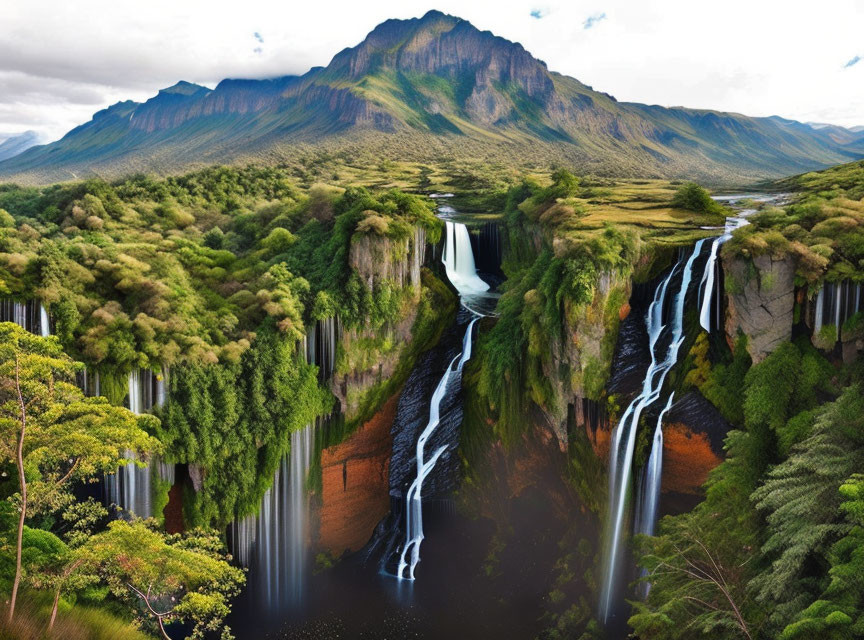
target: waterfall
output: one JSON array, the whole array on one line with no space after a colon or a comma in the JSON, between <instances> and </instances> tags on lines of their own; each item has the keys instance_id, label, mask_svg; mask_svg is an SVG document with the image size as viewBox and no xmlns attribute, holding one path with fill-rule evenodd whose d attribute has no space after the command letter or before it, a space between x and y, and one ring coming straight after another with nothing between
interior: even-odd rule
<instances>
[{"instance_id":1,"label":"waterfall","mask_svg":"<svg viewBox=\"0 0 864 640\"><path fill-rule=\"evenodd\" d=\"M718 253L720 246L729 240L735 230L748 224L746 217L756 210L747 210L736 216L727 218L723 234L714 239L700 286L702 290L702 295L700 307L700 324L707 332L711 333L711 303L715 285Z\"/></svg>"},{"instance_id":2,"label":"waterfall","mask_svg":"<svg viewBox=\"0 0 864 640\"><path fill-rule=\"evenodd\" d=\"M40 336L45 337L51 335L50 325L49 318L47 311L44 304L40 303L39 307L40 313Z\"/></svg>"},{"instance_id":3,"label":"waterfall","mask_svg":"<svg viewBox=\"0 0 864 640\"><path fill-rule=\"evenodd\" d=\"M437 447L431 455L427 456L426 445L435 432L441 420L441 404L452 384L461 379L462 369L471 356L472 352L474 326L482 314L469 307L466 298L482 296L490 289L489 285L478 276L470 237L467 226L445 219L445 246L442 259L448 279L459 293L462 304L472 315L463 337L461 353L452 359L435 389L429 402L429 418L416 443L415 456L416 475L405 496L405 540L400 549L396 578L414 581L416 567L420 560L420 548L424 538L423 517L423 483L434 468L438 460L451 444L447 443ZM445 216L455 212L451 207L439 204L439 214Z\"/></svg>"},{"instance_id":4,"label":"waterfall","mask_svg":"<svg viewBox=\"0 0 864 640\"><path fill-rule=\"evenodd\" d=\"M397 577L413 580L416 566L420 559L420 545L424 538L422 514L422 489L424 481L448 445L440 446L427 460L425 456L425 445L436 429L440 421L440 406L450 383L458 374L460 377L464 364L470 359L472 351L472 329L480 316L475 316L469 323L463 339L463 346L461 354L454 357L438 384L430 401L430 414L428 423L418 439L416 447L416 464L417 474L406 495L406 540L401 550L397 573Z\"/></svg>"},{"instance_id":5,"label":"waterfall","mask_svg":"<svg viewBox=\"0 0 864 640\"><path fill-rule=\"evenodd\" d=\"M0 303L0 321L13 322L29 332L45 337L51 335L50 319L43 303L36 300L30 300L22 302L11 299L3 299Z\"/></svg>"},{"instance_id":6,"label":"waterfall","mask_svg":"<svg viewBox=\"0 0 864 640\"><path fill-rule=\"evenodd\" d=\"M444 254L442 259L448 279L462 295L474 295L481 294L489 290L489 285L477 275L469 233L466 225L446 220L446 240Z\"/></svg>"},{"instance_id":7,"label":"waterfall","mask_svg":"<svg viewBox=\"0 0 864 640\"><path fill-rule=\"evenodd\" d=\"M634 533L653 536L657 519L662 478L663 438L662 421L672 406L674 391L669 397L666 405L658 417L653 439L651 451L644 473L643 495ZM641 597L645 599L650 589L650 583L642 582L639 588Z\"/></svg>"},{"instance_id":8,"label":"waterfall","mask_svg":"<svg viewBox=\"0 0 864 640\"><path fill-rule=\"evenodd\" d=\"M331 379L335 369L337 345L341 331L341 324L337 317L329 317L318 320L306 328L306 334L298 347L302 352L308 363L317 365L319 369L319 381L324 382Z\"/></svg>"},{"instance_id":9,"label":"waterfall","mask_svg":"<svg viewBox=\"0 0 864 640\"><path fill-rule=\"evenodd\" d=\"M151 466L153 466L162 480L173 484L175 477L175 465L154 459L155 465L137 466L134 462L136 458L134 451L126 451L123 456L130 461L118 469L116 473L106 476L106 499L109 504L115 504L125 512L143 518L153 517L152 494ZM127 407L135 414L141 414L149 411L155 406L160 406L165 402L166 392L164 375L157 375L151 370L133 370L128 377ZM99 394L98 373L95 378L95 389L86 373L81 381L86 394L92 388L94 396Z\"/></svg>"},{"instance_id":10,"label":"waterfall","mask_svg":"<svg viewBox=\"0 0 864 640\"><path fill-rule=\"evenodd\" d=\"M674 300L669 342L658 340L666 327L663 323L663 314L667 292L671 281L681 262L673 268L658 288L647 314L646 321L648 330L651 361L640 392L629 405L613 432L613 441L610 454L610 506L607 523L609 530L608 547L604 564L605 572L600 602L600 614L604 622L608 620L611 610L612 598L617 587L625 510L630 485L632 460L640 417L645 409L659 398L667 375L677 361L679 349L684 340L683 327L685 301L692 277L694 263L701 254L706 239L698 241L683 267L680 287ZM662 353L665 344L666 352Z\"/></svg>"},{"instance_id":11,"label":"waterfall","mask_svg":"<svg viewBox=\"0 0 864 640\"><path fill-rule=\"evenodd\" d=\"M669 397L666 405L659 415L657 421L648 462L646 466L645 475L643 498L635 532L639 534L653 535L656 523L662 474L663 440L662 421L672 406L674 391Z\"/></svg>"},{"instance_id":12,"label":"waterfall","mask_svg":"<svg viewBox=\"0 0 864 640\"><path fill-rule=\"evenodd\" d=\"M816 295L813 317L813 333L818 335L824 326L834 326L836 331L837 339L841 338L841 329L844 323L852 316L862 311L861 302L861 293L862 285L848 280L837 282L825 282Z\"/></svg>"},{"instance_id":13,"label":"waterfall","mask_svg":"<svg viewBox=\"0 0 864 640\"><path fill-rule=\"evenodd\" d=\"M285 607L298 607L302 605L308 566L307 534L309 519L309 498L306 485L312 462L317 432L328 422L326 417L290 434L290 449L282 458L271 487L264 494L258 514L237 519L230 526L230 546L232 553L243 567L250 569L248 581L249 591L255 601L267 612L275 612ZM341 326L337 317L329 317L308 324L304 337L297 344L298 350L307 363L319 366L319 382L328 384L334 372L337 345Z\"/></svg>"},{"instance_id":14,"label":"waterfall","mask_svg":"<svg viewBox=\"0 0 864 640\"><path fill-rule=\"evenodd\" d=\"M275 475L273 484L264 495L259 514L236 520L231 526L232 552L242 566L250 568L249 589L252 596L269 610L274 611L285 605L297 607L302 603L307 565L308 496L306 490L306 482L311 464L316 426L311 424L291 434L291 449L283 458Z\"/></svg>"},{"instance_id":15,"label":"waterfall","mask_svg":"<svg viewBox=\"0 0 864 640\"><path fill-rule=\"evenodd\" d=\"M82 391L86 397L101 396L101 386L98 372L91 371L86 369L76 372L76 384Z\"/></svg>"},{"instance_id":16,"label":"waterfall","mask_svg":"<svg viewBox=\"0 0 864 640\"><path fill-rule=\"evenodd\" d=\"M824 310L824 302L825 290L824 285L819 291L816 297L814 323L813 330L814 334L818 334L822 328L822 321Z\"/></svg>"}]
</instances>

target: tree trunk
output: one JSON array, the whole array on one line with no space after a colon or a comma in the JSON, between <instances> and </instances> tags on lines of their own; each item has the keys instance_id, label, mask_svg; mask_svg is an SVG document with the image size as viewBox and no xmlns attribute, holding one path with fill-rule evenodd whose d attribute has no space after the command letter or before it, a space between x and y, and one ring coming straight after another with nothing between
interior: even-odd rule
<instances>
[{"instance_id":1,"label":"tree trunk","mask_svg":"<svg viewBox=\"0 0 864 640\"><path fill-rule=\"evenodd\" d=\"M52 630L56 619L61 591L61 587L58 586L55 593L50 621L48 627L49 631Z\"/></svg>"},{"instance_id":2,"label":"tree trunk","mask_svg":"<svg viewBox=\"0 0 864 640\"><path fill-rule=\"evenodd\" d=\"M21 501L16 544L16 567L9 609L9 622L13 620L17 597L22 571L22 560L23 530L26 517L27 499L27 484L24 469L23 450L26 428L26 407L21 393L19 371L20 367L17 352L16 355L15 383L21 414L20 418L21 426L17 446L16 459L21 495Z\"/></svg>"}]
</instances>

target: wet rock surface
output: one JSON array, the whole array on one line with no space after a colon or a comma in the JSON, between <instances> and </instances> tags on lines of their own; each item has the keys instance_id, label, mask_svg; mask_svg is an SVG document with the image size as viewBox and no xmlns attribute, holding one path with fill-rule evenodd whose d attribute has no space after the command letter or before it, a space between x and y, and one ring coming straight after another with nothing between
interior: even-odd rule
<instances>
[{"instance_id":1,"label":"wet rock surface","mask_svg":"<svg viewBox=\"0 0 864 640\"><path fill-rule=\"evenodd\" d=\"M456 323L445 332L438 345L420 356L417 364L405 384L398 404L392 430L393 448L390 470L390 494L396 498L402 498L416 476L416 449L417 439L428 423L431 396L448 368L462 351L462 341L472 314L462 308L458 313ZM427 458L441 446L447 447L424 482L423 499L448 493L454 489L458 480L459 460L456 454L462 417L460 376L453 376L440 405L440 423L426 444L425 449Z\"/></svg>"}]
</instances>

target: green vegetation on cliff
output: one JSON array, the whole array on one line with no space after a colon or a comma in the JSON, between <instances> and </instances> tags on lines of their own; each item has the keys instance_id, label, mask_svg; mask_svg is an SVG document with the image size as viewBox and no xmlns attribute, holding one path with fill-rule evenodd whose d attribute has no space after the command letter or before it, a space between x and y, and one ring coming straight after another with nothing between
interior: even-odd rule
<instances>
[{"instance_id":1,"label":"green vegetation on cliff","mask_svg":"<svg viewBox=\"0 0 864 640\"><path fill-rule=\"evenodd\" d=\"M185 499L188 523L221 523L255 510L287 445L290 432L311 422L334 404L329 392L319 388L315 367L304 363L297 345L311 322L337 316L345 331L383 335L407 319L409 330L420 307L417 325L424 339L434 338L434 325L443 300L429 298L434 276L412 284L388 274L371 279L352 265L352 251L363 238L377 238L395 254L387 258L396 266L405 263L417 228L434 244L442 227L427 199L393 190L371 192L364 187L296 186L296 178L285 168L214 168L158 181L141 175L113 184L97 180L42 188L0 187L0 293L19 300L37 298L45 304L64 350L99 375L102 391L115 405L125 402L128 373L136 369L169 370L170 397L157 432L169 461L186 463L197 470L201 489ZM371 411L381 393L367 397L364 411ZM227 465L231 473L209 473ZM373 270L382 266L365 257ZM410 340L399 342L408 350Z\"/></svg>"},{"instance_id":2,"label":"green vegetation on cliff","mask_svg":"<svg viewBox=\"0 0 864 640\"><path fill-rule=\"evenodd\" d=\"M646 602L637 602L630 623L643 638L750 638L754 639L855 638L864 634L864 604L861 581L862 482L860 472L864 465L864 380L859 345L851 339L852 357L832 348L822 352L812 345L827 346L816 336L803 335L773 348L764 360L751 366L742 336L733 353L709 358L708 341L703 333L691 349L685 383L696 386L737 427L726 437L726 459L709 477L704 501L687 513L661 520L657 537L637 541L652 585ZM864 280L864 163L856 163L780 181L778 188L795 191L786 206L763 208L726 244L724 256L791 256L796 266L799 286L820 286L822 281Z\"/></svg>"},{"instance_id":3,"label":"green vegetation on cliff","mask_svg":"<svg viewBox=\"0 0 864 640\"><path fill-rule=\"evenodd\" d=\"M791 255L795 261L797 273L802 283L818 284L824 281L833 282L848 279L864 282L864 162L857 162L816 173L806 174L778 182L774 186L779 189L796 189L790 202L782 207L767 207L750 217L751 224L737 231L724 249L727 255L741 255L751 257L767 254L777 256Z\"/></svg>"}]
</instances>

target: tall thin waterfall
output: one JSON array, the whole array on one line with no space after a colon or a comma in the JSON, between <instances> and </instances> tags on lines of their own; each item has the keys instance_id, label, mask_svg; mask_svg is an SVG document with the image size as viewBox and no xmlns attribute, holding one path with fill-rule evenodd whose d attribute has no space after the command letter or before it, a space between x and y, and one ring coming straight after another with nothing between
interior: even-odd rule
<instances>
[{"instance_id":1,"label":"tall thin waterfall","mask_svg":"<svg viewBox=\"0 0 864 640\"><path fill-rule=\"evenodd\" d=\"M613 596L618 587L626 504L630 487L633 456L639 421L644 410L659 398L667 375L677 361L680 347L684 340L683 327L685 299L691 283L694 263L701 254L706 239L698 241L683 267L680 287L673 302L669 339L659 341L666 327L663 321L666 296L674 274L678 273L681 262L673 268L657 289L646 318L651 359L640 393L631 402L614 430L610 458L610 505L607 523L609 530L604 566L605 573L600 602L600 614L604 621L608 620L611 610Z\"/></svg>"},{"instance_id":2,"label":"tall thin waterfall","mask_svg":"<svg viewBox=\"0 0 864 640\"><path fill-rule=\"evenodd\" d=\"M40 315L40 336L45 337L51 335L50 323L48 314L44 304L40 303L39 307Z\"/></svg>"},{"instance_id":3,"label":"tall thin waterfall","mask_svg":"<svg viewBox=\"0 0 864 640\"><path fill-rule=\"evenodd\" d=\"M153 517L152 496L152 486L151 465L139 466L133 463L136 458L134 452L126 451L124 455L130 461L118 469L116 473L105 477L107 502L115 504L127 513L143 518ZM166 396L164 374L160 376L149 370L132 370L128 378L127 406L133 413L142 414L163 403ZM162 480L174 483L174 465L164 463L156 460L155 468ZM90 384L89 377L85 374L83 380L85 388ZM99 393L97 376L95 394Z\"/></svg>"},{"instance_id":4,"label":"tall thin waterfall","mask_svg":"<svg viewBox=\"0 0 864 640\"><path fill-rule=\"evenodd\" d=\"M706 331L711 332L712 328L711 319L711 313L712 295L715 289L716 272L718 267L717 262L719 248L732 237L732 233L737 229L749 223L745 217L756 210L746 210L739 215L727 218L724 233L714 239L700 286L703 292L700 307L700 324ZM719 316L719 289L715 302L718 308L718 318Z\"/></svg>"},{"instance_id":5,"label":"tall thin waterfall","mask_svg":"<svg viewBox=\"0 0 864 640\"><path fill-rule=\"evenodd\" d=\"M401 547L396 575L400 579L414 580L416 567L420 560L420 549L424 536L422 499L424 482L434 468L438 460L450 445L446 443L427 456L426 445L438 427L441 419L440 411L442 401L446 396L452 383L461 378L463 366L471 358L474 326L481 315L466 305L466 297L482 295L489 290L489 285L477 275L470 237L466 225L445 220L446 234L445 247L442 259L448 279L459 292L463 305L473 316L467 327L463 338L461 354L454 356L435 389L430 400L429 419L417 442L415 455L416 475L406 494L405 541Z\"/></svg>"},{"instance_id":6,"label":"tall thin waterfall","mask_svg":"<svg viewBox=\"0 0 864 640\"><path fill-rule=\"evenodd\" d=\"M642 489L642 498L636 520L635 533L644 535L653 536L657 519L662 480L663 436L662 422L672 405L674 392L669 395L666 405L658 417L653 438L651 451L644 472L644 477ZM651 583L644 582L639 585L640 594L643 598L647 596Z\"/></svg>"},{"instance_id":7,"label":"tall thin waterfall","mask_svg":"<svg viewBox=\"0 0 864 640\"><path fill-rule=\"evenodd\" d=\"M441 455L447 449L447 445L440 446L427 460L425 453L425 444L438 426L440 419L440 404L446 393L449 385L455 376L460 376L464 365L471 357L473 328L479 317L475 316L469 323L464 336L462 353L453 358L438 384L430 401L430 415L428 423L418 439L416 447L416 462L417 474L406 495L406 541L401 550L397 573L398 577L413 580L415 568L420 559L420 545L424 538L422 514L422 491L423 483Z\"/></svg>"}]
</instances>

